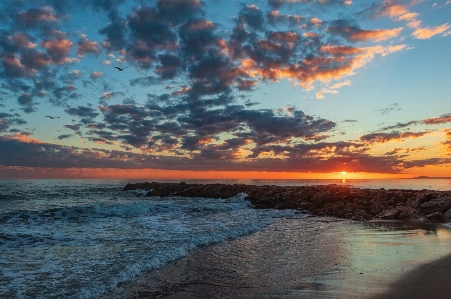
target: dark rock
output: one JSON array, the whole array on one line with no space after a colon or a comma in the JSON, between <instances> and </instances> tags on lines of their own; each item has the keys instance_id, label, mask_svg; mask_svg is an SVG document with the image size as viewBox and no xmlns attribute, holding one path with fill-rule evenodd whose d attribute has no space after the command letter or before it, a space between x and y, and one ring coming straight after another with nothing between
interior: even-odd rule
<instances>
[{"instance_id":1,"label":"dark rock","mask_svg":"<svg viewBox=\"0 0 451 299\"><path fill-rule=\"evenodd\" d=\"M420 216L417 210L411 207L400 207L398 208L400 211L398 217L399 220L412 220L416 219Z\"/></svg>"},{"instance_id":2,"label":"dark rock","mask_svg":"<svg viewBox=\"0 0 451 299\"><path fill-rule=\"evenodd\" d=\"M211 198L229 198L242 193L247 194L246 200L250 201L256 208L292 209L318 216L323 215L357 220L361 221L376 218L392 220L418 220L425 219L423 215L427 215L433 221L451 221L451 191L437 191L425 190L421 191L409 190L361 189L334 185L308 186L279 186L269 185L259 186L240 184L190 184L185 182L171 183L144 182L146 183L128 184L122 190L132 190L137 189L148 190L147 196L158 196L162 197L173 196ZM437 216L429 216L433 214Z\"/></svg>"},{"instance_id":3,"label":"dark rock","mask_svg":"<svg viewBox=\"0 0 451 299\"><path fill-rule=\"evenodd\" d=\"M443 213L441 212L436 212L432 213L426 216L427 219L429 220L433 220L438 221L443 219Z\"/></svg>"},{"instance_id":4,"label":"dark rock","mask_svg":"<svg viewBox=\"0 0 451 299\"><path fill-rule=\"evenodd\" d=\"M392 208L384 211L380 214L379 213L378 218L386 220L395 220L399 219L400 209L396 208Z\"/></svg>"},{"instance_id":5,"label":"dark rock","mask_svg":"<svg viewBox=\"0 0 451 299\"><path fill-rule=\"evenodd\" d=\"M419 206L419 210L423 212L426 216L426 214L430 214L434 212L444 212L451 208L451 196L444 196L442 197L436 198L424 203Z\"/></svg>"},{"instance_id":6,"label":"dark rock","mask_svg":"<svg viewBox=\"0 0 451 299\"><path fill-rule=\"evenodd\" d=\"M443 215L443 220L446 221L451 221L451 208L447 210Z\"/></svg>"}]
</instances>

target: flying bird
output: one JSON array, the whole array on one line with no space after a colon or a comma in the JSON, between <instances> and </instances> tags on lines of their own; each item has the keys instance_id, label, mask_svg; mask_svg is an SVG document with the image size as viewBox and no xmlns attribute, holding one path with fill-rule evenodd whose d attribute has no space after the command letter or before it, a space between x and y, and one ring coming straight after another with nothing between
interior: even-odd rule
<instances>
[{"instance_id":1,"label":"flying bird","mask_svg":"<svg viewBox=\"0 0 451 299\"><path fill-rule=\"evenodd\" d=\"M119 67L113 67L119 70L120 71L122 71L128 67L121 68Z\"/></svg>"},{"instance_id":2,"label":"flying bird","mask_svg":"<svg viewBox=\"0 0 451 299\"><path fill-rule=\"evenodd\" d=\"M44 116L50 118L50 119L59 118L61 117L56 117L52 116L54 117L50 116Z\"/></svg>"}]
</instances>

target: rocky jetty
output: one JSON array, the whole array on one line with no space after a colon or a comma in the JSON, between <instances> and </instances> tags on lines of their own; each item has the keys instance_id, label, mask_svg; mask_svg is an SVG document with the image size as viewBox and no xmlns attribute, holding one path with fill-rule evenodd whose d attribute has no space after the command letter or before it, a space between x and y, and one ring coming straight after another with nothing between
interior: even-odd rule
<instances>
[{"instance_id":1,"label":"rocky jetty","mask_svg":"<svg viewBox=\"0 0 451 299\"><path fill-rule=\"evenodd\" d=\"M331 216L361 221L377 219L394 220L444 222L451 222L451 191L416 190L394 189L368 189L354 188L336 185L296 186L286 186L264 185L260 186L240 184L188 184L184 182L178 183L167 183L148 182L144 183L128 184L122 190L147 190L146 196L153 196L166 197L170 196L216 198L229 198L245 192L247 199L257 208L293 209L316 216Z\"/></svg>"}]
</instances>

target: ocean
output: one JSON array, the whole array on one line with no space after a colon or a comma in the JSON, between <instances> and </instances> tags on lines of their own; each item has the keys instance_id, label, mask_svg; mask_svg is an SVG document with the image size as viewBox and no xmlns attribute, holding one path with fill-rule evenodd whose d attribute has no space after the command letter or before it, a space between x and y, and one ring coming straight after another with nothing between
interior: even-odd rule
<instances>
[{"instance_id":1,"label":"ocean","mask_svg":"<svg viewBox=\"0 0 451 299\"><path fill-rule=\"evenodd\" d=\"M235 239L264 229L278 219L304 217L291 210L254 210L243 194L227 199L211 199L171 197L167 198L143 197L141 191L121 191L128 182L140 182L140 180L0 180L0 298L97 298L115 290L120 283L130 281L144 272L162 267L170 262L186 256L196 248ZM441 179L400 179L396 180L282 180L253 180L243 181L221 180L183 180L190 183L243 183L259 185L293 185L340 184L364 188L451 190L451 180Z\"/></svg>"}]
</instances>

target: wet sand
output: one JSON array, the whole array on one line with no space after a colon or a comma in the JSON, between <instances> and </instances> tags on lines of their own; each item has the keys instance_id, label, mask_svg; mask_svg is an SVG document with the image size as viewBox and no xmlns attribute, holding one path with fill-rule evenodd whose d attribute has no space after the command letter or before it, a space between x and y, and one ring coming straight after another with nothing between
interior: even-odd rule
<instances>
[{"instance_id":1,"label":"wet sand","mask_svg":"<svg viewBox=\"0 0 451 299\"><path fill-rule=\"evenodd\" d=\"M451 296L451 254L445 257L418 267L405 275L400 279L390 285L387 291L371 298L372 299L383 299L387 298L396 299L431 298L438 299L449 299Z\"/></svg>"},{"instance_id":2,"label":"wet sand","mask_svg":"<svg viewBox=\"0 0 451 299\"><path fill-rule=\"evenodd\" d=\"M318 298L445 298L438 295L445 289L451 290L450 268L451 257L430 263L451 253L451 234L448 228L444 226L431 224L421 227L416 224L405 224L389 222L357 222L333 218L301 217L275 219L272 225L255 233L221 243L196 249L187 256L170 263L159 269L144 273L131 282L121 284L116 292L108 294L105 298ZM410 290L415 286L424 286L424 293L419 293ZM442 289L430 294L435 288L439 283Z\"/></svg>"}]
</instances>

